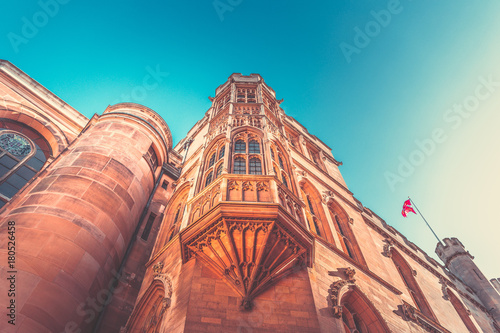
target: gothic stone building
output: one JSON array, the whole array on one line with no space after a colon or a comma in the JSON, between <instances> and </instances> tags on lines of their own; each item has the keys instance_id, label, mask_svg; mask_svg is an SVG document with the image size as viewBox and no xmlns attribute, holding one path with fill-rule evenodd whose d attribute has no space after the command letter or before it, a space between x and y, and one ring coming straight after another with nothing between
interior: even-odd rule
<instances>
[{"instance_id":1,"label":"gothic stone building","mask_svg":"<svg viewBox=\"0 0 500 333\"><path fill-rule=\"evenodd\" d=\"M234 74L215 91L211 107L174 148L168 124L156 112L142 105L121 102L88 119L6 60L0 62L0 129L1 331L26 333L49 332L343 332L499 332L500 315L500 294L481 272L459 240L451 237L435 248L443 264L437 262L355 198L346 186L330 148L293 118L285 114L274 92L259 75Z\"/></svg>"}]
</instances>

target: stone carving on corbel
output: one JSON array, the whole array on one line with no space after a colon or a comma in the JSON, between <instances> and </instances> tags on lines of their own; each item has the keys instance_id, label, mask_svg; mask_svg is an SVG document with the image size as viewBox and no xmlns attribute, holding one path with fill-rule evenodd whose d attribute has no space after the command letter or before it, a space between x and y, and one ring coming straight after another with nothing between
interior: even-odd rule
<instances>
[{"instance_id":1,"label":"stone carving on corbel","mask_svg":"<svg viewBox=\"0 0 500 333\"><path fill-rule=\"evenodd\" d=\"M343 278L336 281L331 284L329 292L329 298L334 318L342 318L342 305L340 304L342 297L347 290L356 285L355 283L356 281L354 277L356 273L355 269L348 267L343 269L340 269L336 272L330 272L329 275L339 276L338 272L341 272L343 272Z\"/></svg>"},{"instance_id":2,"label":"stone carving on corbel","mask_svg":"<svg viewBox=\"0 0 500 333\"><path fill-rule=\"evenodd\" d=\"M392 258L392 249L394 246L394 242L392 239L388 238L387 238L382 241L385 243L383 247L383 251L382 253L385 257Z\"/></svg>"},{"instance_id":3,"label":"stone carving on corbel","mask_svg":"<svg viewBox=\"0 0 500 333\"><path fill-rule=\"evenodd\" d=\"M445 300L449 301L449 296L447 290L447 284L446 280L442 277L439 278L439 282L441 285L441 289L443 296L441 297Z\"/></svg>"},{"instance_id":4,"label":"stone carving on corbel","mask_svg":"<svg viewBox=\"0 0 500 333\"><path fill-rule=\"evenodd\" d=\"M349 218L348 220L351 225L355 224L354 223L354 219L353 218Z\"/></svg>"},{"instance_id":5,"label":"stone carving on corbel","mask_svg":"<svg viewBox=\"0 0 500 333\"><path fill-rule=\"evenodd\" d=\"M328 190L324 190L322 193L322 199L323 203L327 205L327 206L333 203L334 201L334 194L332 191Z\"/></svg>"},{"instance_id":6,"label":"stone carving on corbel","mask_svg":"<svg viewBox=\"0 0 500 333\"><path fill-rule=\"evenodd\" d=\"M307 173L305 171L298 169L296 171L297 180L300 187L303 187L305 185L307 177Z\"/></svg>"}]
</instances>

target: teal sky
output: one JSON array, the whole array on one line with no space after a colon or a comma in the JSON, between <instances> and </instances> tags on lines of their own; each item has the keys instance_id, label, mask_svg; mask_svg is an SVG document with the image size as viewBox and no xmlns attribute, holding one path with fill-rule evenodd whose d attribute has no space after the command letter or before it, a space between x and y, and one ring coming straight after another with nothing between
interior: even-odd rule
<instances>
[{"instance_id":1,"label":"teal sky","mask_svg":"<svg viewBox=\"0 0 500 333\"><path fill-rule=\"evenodd\" d=\"M440 237L459 237L488 278L500 277L500 253L498 208L500 180L499 132L500 118L500 2L493 0L432 1L428 0L374 1L251 1L247 0L187 1L65 1L56 8L53 1L26 1L3 3L0 18L0 58L8 60L88 117L103 111L108 104L129 101L146 105L162 115L170 127L175 142L179 141L210 106L208 96L234 72L245 74L259 73L284 101L283 108L333 149L334 156L345 164L340 168L349 187L358 199L434 257L435 239L418 215L403 219L400 213L403 201L410 195ZM161 72L156 84L144 85L143 79L152 69ZM459 114L453 105L465 105L468 109ZM436 129L440 134L429 144ZM424 143L424 154L416 141Z\"/></svg>"}]
</instances>

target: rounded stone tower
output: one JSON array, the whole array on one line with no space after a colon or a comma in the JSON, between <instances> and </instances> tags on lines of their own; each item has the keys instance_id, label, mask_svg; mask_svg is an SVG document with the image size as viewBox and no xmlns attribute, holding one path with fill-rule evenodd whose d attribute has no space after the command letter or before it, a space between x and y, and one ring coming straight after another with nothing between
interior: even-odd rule
<instances>
[{"instance_id":1,"label":"rounded stone tower","mask_svg":"<svg viewBox=\"0 0 500 333\"><path fill-rule=\"evenodd\" d=\"M143 106L130 103L122 103L107 108L101 116L95 115L80 135L16 200L12 201L8 215L1 220L1 229L6 230L8 225L15 225L16 245L16 326L12 327L15 332L90 332L98 316L111 297L109 288L118 278L116 274L146 203L161 169L162 164L167 161L172 142L171 135L167 125L155 112Z\"/></svg>"},{"instance_id":2,"label":"rounded stone tower","mask_svg":"<svg viewBox=\"0 0 500 333\"><path fill-rule=\"evenodd\" d=\"M476 265L473 260L473 256L468 252L460 241L456 238L446 238L443 240L445 244L439 243L436 248L436 253L445 264L448 269L474 291L496 321L500 324L500 296L498 293Z\"/></svg>"}]
</instances>

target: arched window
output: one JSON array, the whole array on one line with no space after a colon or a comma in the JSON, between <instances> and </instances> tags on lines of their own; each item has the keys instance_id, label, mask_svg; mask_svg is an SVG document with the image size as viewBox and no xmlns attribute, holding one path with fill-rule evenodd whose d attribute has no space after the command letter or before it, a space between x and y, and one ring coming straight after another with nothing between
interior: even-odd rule
<instances>
[{"instance_id":1,"label":"arched window","mask_svg":"<svg viewBox=\"0 0 500 333\"><path fill-rule=\"evenodd\" d=\"M27 128L23 128L19 125L5 121L0 123L0 208L14 196L43 166L49 153L47 144L41 135ZM18 128L24 133L9 129L10 128Z\"/></svg>"},{"instance_id":2,"label":"arched window","mask_svg":"<svg viewBox=\"0 0 500 333\"><path fill-rule=\"evenodd\" d=\"M218 159L220 159L224 157L225 151L225 145L224 145L220 148L219 152L219 156Z\"/></svg>"},{"instance_id":3,"label":"arched window","mask_svg":"<svg viewBox=\"0 0 500 333\"><path fill-rule=\"evenodd\" d=\"M334 200L332 198L328 205L329 210L340 244L339 248L346 254L351 258L361 263L365 264L364 259L358 245L351 227L350 219L345 210Z\"/></svg>"},{"instance_id":4,"label":"arched window","mask_svg":"<svg viewBox=\"0 0 500 333\"><path fill-rule=\"evenodd\" d=\"M214 165L220 161L224 157L225 151L225 146L224 139L217 142L210 150L209 154L206 156L211 156L207 159L204 176L205 181L203 184L204 187L208 186L210 183L222 173L223 166L223 162L217 165L217 169L214 170Z\"/></svg>"},{"instance_id":5,"label":"arched window","mask_svg":"<svg viewBox=\"0 0 500 333\"><path fill-rule=\"evenodd\" d=\"M314 234L327 241L330 243L334 244L333 236L332 236L325 213L322 206L322 198L314 187L308 182L303 185L301 193L304 201L305 201L306 220L307 220L309 226L309 230Z\"/></svg>"},{"instance_id":6,"label":"arched window","mask_svg":"<svg viewBox=\"0 0 500 333\"><path fill-rule=\"evenodd\" d=\"M166 297L164 288L161 281L155 280L152 284L146 291L137 305L130 319L128 326L127 332L136 333L156 333L160 332L160 328L162 323L164 314L170 306L170 299Z\"/></svg>"},{"instance_id":7,"label":"arched window","mask_svg":"<svg viewBox=\"0 0 500 333\"><path fill-rule=\"evenodd\" d=\"M207 175L205 183L205 187L209 185L212 181L213 173L211 172Z\"/></svg>"},{"instance_id":8,"label":"arched window","mask_svg":"<svg viewBox=\"0 0 500 333\"><path fill-rule=\"evenodd\" d=\"M261 175L263 172L262 156L260 146L260 140L255 134L245 132L237 134L234 143L234 150L232 155L233 159L233 165L232 172L235 174L244 174ZM248 154L247 151L247 142L248 144Z\"/></svg>"},{"instance_id":9,"label":"arched window","mask_svg":"<svg viewBox=\"0 0 500 333\"><path fill-rule=\"evenodd\" d=\"M469 331L470 332L475 333L479 333L478 329L476 327L472 321L470 317L469 311L467 310L463 304L459 299L452 291L447 288L447 292L450 301L453 306L462 320Z\"/></svg>"},{"instance_id":10,"label":"arched window","mask_svg":"<svg viewBox=\"0 0 500 333\"><path fill-rule=\"evenodd\" d=\"M284 186L289 189L293 191L293 189L289 186L292 184L287 181L291 178L289 178L289 174L287 169L286 164L283 160L283 155L281 151L274 144L270 149L271 157L274 162L276 158L275 155L275 150L277 154L278 164L274 163L273 162L273 166L274 174L275 172L277 178L280 179ZM277 172L278 165L279 163L279 169Z\"/></svg>"},{"instance_id":11,"label":"arched window","mask_svg":"<svg viewBox=\"0 0 500 333\"><path fill-rule=\"evenodd\" d=\"M390 332L380 315L375 309L371 302L356 288L349 291L343 295L340 303L342 306L342 317L345 333L383 333Z\"/></svg>"},{"instance_id":12,"label":"arched window","mask_svg":"<svg viewBox=\"0 0 500 333\"><path fill-rule=\"evenodd\" d=\"M436 321L437 320L427 301L418 284L415 279L413 270L399 252L393 248L391 251L391 257L410 295L418 309L425 315L430 318Z\"/></svg>"},{"instance_id":13,"label":"arched window","mask_svg":"<svg viewBox=\"0 0 500 333\"><path fill-rule=\"evenodd\" d=\"M235 152L238 153L246 153L246 145L245 141L240 139L235 142Z\"/></svg>"},{"instance_id":14,"label":"arched window","mask_svg":"<svg viewBox=\"0 0 500 333\"><path fill-rule=\"evenodd\" d=\"M257 175L261 175L262 173L262 168L260 159L256 157L252 157L249 161L249 174Z\"/></svg>"},{"instance_id":15,"label":"arched window","mask_svg":"<svg viewBox=\"0 0 500 333\"><path fill-rule=\"evenodd\" d=\"M209 162L208 168L209 166L209 168L213 166L215 162L216 153L214 152L211 156Z\"/></svg>"},{"instance_id":16,"label":"arched window","mask_svg":"<svg viewBox=\"0 0 500 333\"><path fill-rule=\"evenodd\" d=\"M216 178L219 177L222 173L223 167L223 163L220 163L217 168L216 171Z\"/></svg>"},{"instance_id":17,"label":"arched window","mask_svg":"<svg viewBox=\"0 0 500 333\"><path fill-rule=\"evenodd\" d=\"M278 156L279 164L281 169L284 169L284 165L282 160L281 155Z\"/></svg>"},{"instance_id":18,"label":"arched window","mask_svg":"<svg viewBox=\"0 0 500 333\"><path fill-rule=\"evenodd\" d=\"M257 140L251 140L249 143L249 154L260 154L260 146Z\"/></svg>"},{"instance_id":19,"label":"arched window","mask_svg":"<svg viewBox=\"0 0 500 333\"><path fill-rule=\"evenodd\" d=\"M283 172L282 177L282 182L285 187L288 188L288 183L286 177L286 176Z\"/></svg>"},{"instance_id":20,"label":"arched window","mask_svg":"<svg viewBox=\"0 0 500 333\"><path fill-rule=\"evenodd\" d=\"M246 174L246 163L245 159L241 157L237 157L234 161L234 170L233 170L235 174Z\"/></svg>"}]
</instances>

